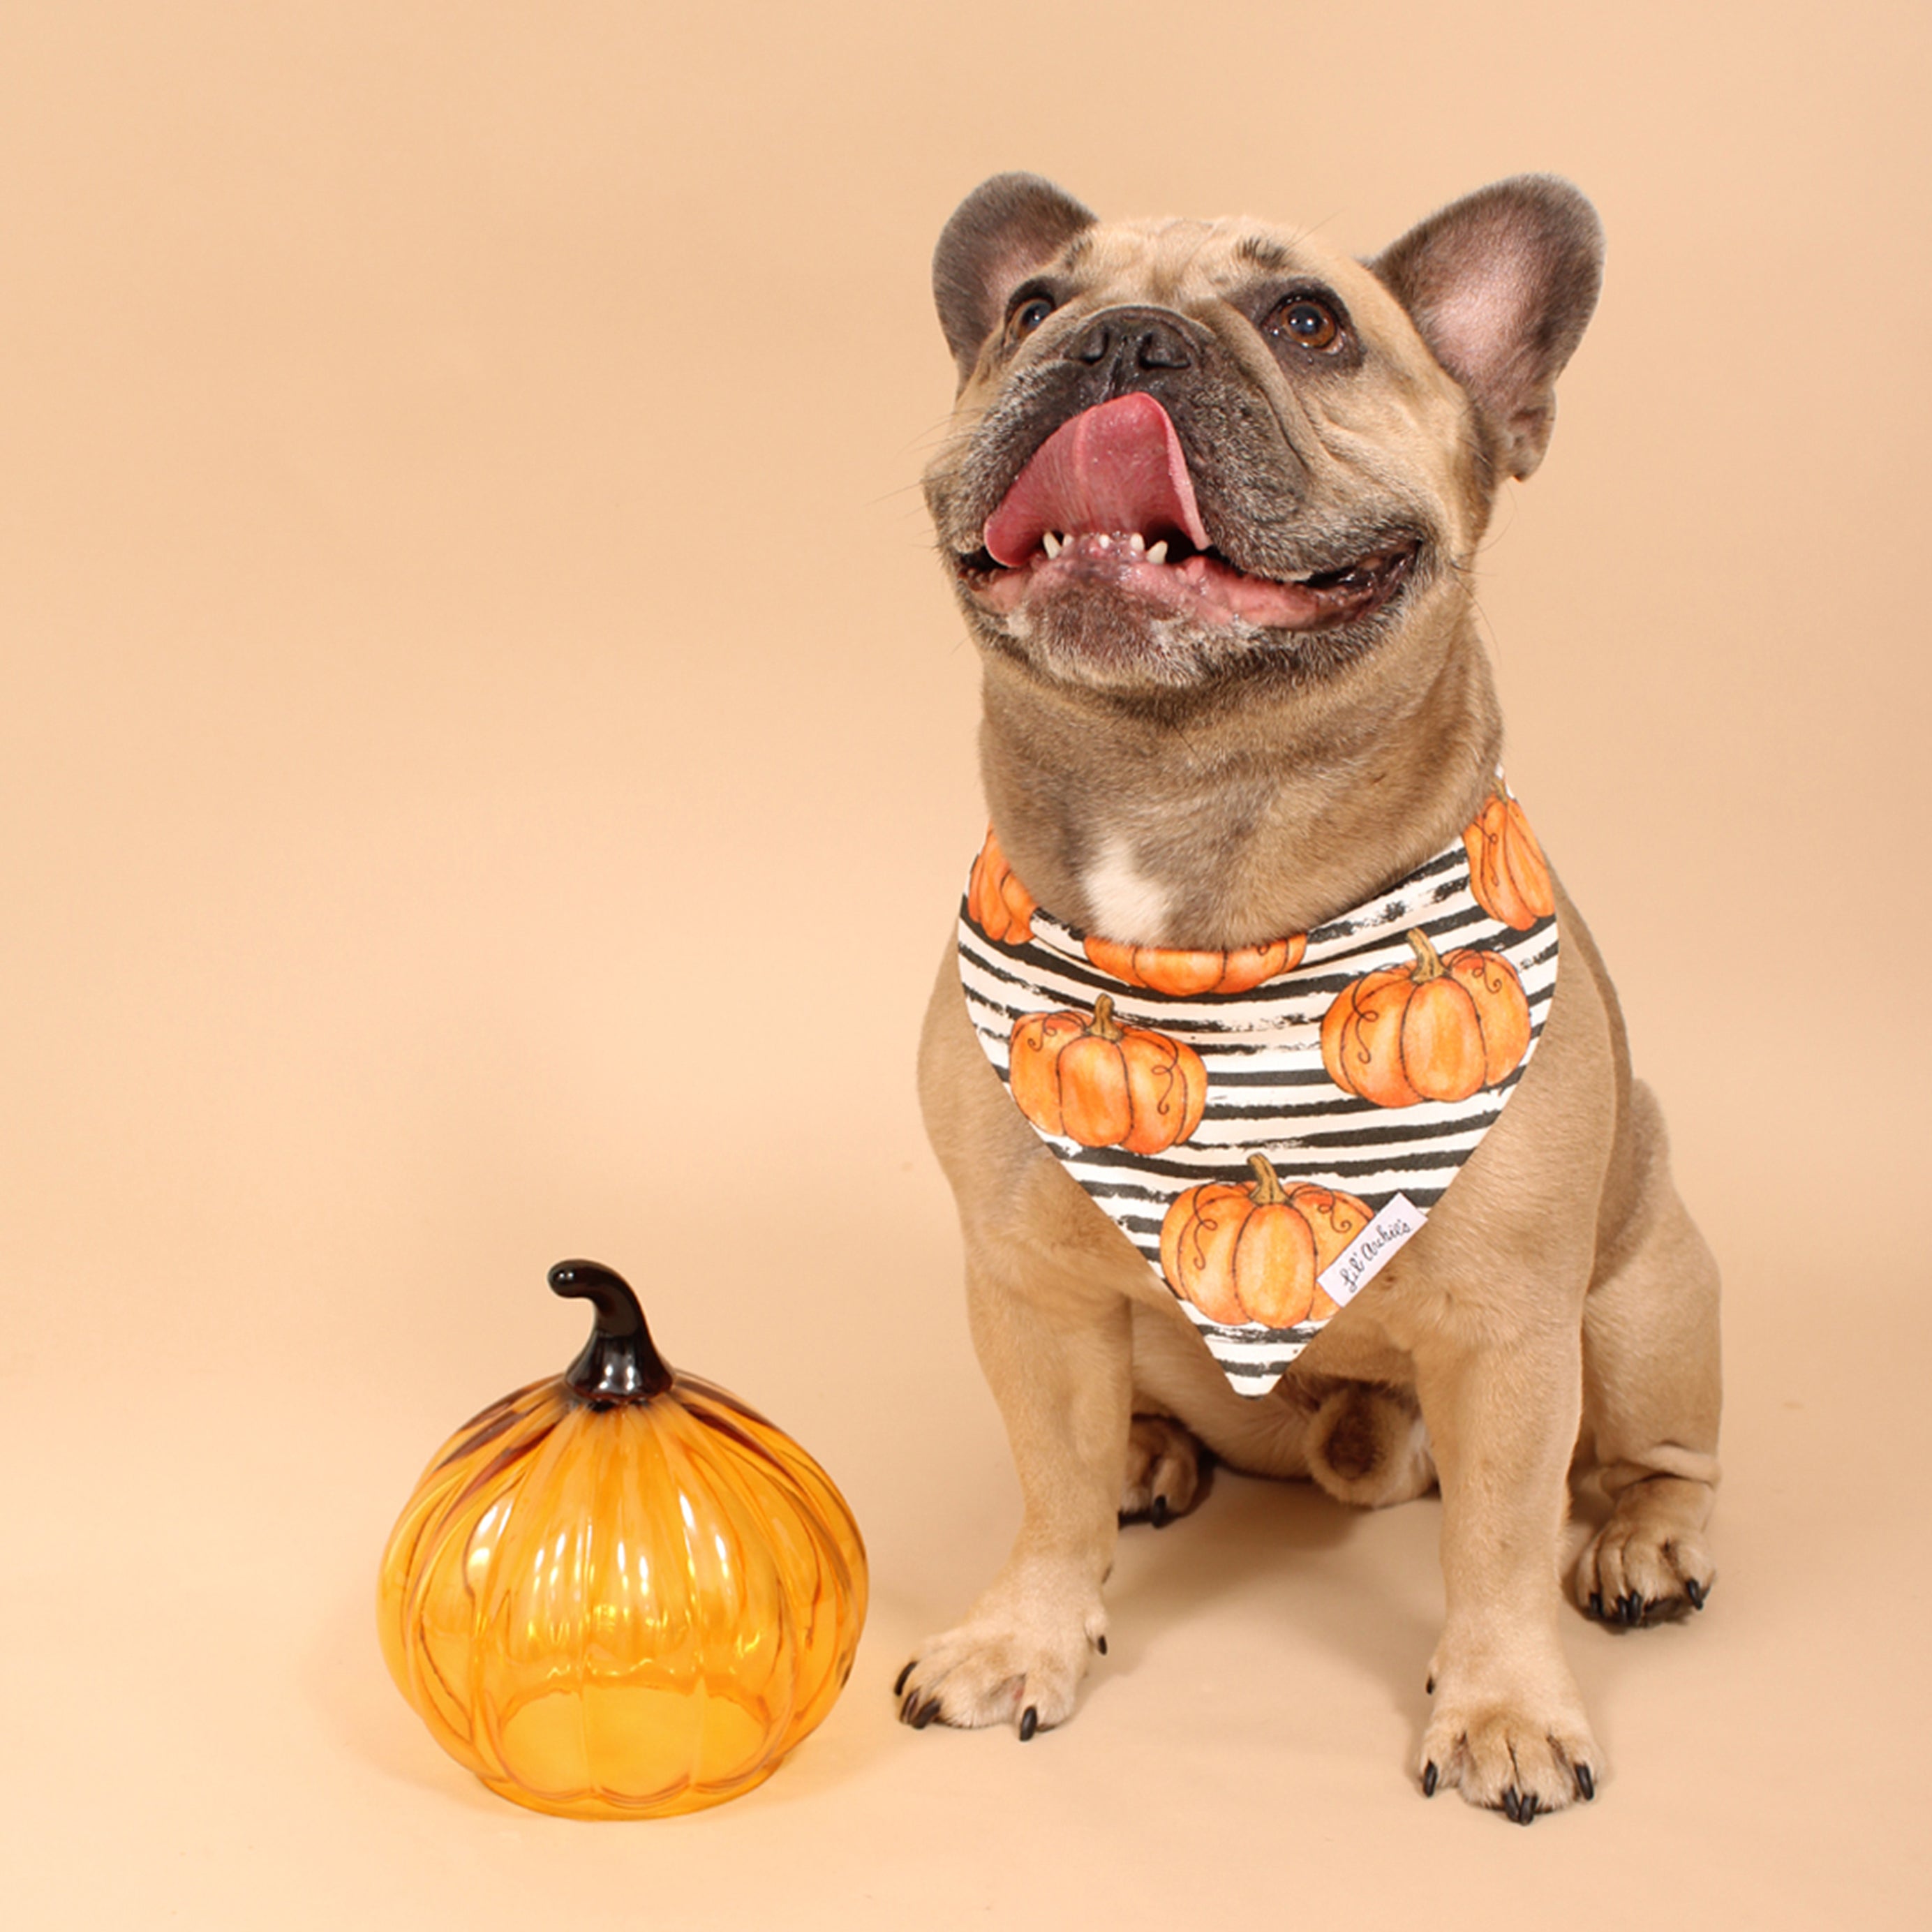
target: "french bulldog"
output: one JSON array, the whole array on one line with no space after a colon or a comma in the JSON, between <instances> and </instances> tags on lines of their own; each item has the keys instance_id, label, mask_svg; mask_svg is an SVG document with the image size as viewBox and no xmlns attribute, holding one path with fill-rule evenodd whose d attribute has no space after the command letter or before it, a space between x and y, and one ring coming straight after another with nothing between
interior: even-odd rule
<instances>
[{"instance_id":1,"label":"french bulldog","mask_svg":"<svg viewBox=\"0 0 1932 1932\"><path fill-rule=\"evenodd\" d=\"M1007 173L977 188L945 226L934 261L937 307L960 384L950 430L924 481L939 544L984 667L982 761L998 875L974 886L1124 950L1234 954L1323 930L1429 865L1502 804L1499 707L1476 620L1472 564L1502 485L1535 470L1550 437L1555 385L1595 306L1603 249L1594 211L1567 182L1525 176L1444 208L1364 264L1298 230L1244 219L1103 221L1045 179ZM909 1724L1015 1725L1022 1740L1066 1720L1108 1624L1103 1596L1120 1520L1185 1514L1210 1455L1242 1472L1315 1480L1347 1502L1376 1506L1440 1488L1446 1618L1426 1674L1432 1702L1414 1766L1425 1795L1448 1786L1520 1822L1594 1796L1604 1762L1562 1648L1561 1554L1573 1474L1592 1471L1609 1510L1574 1573L1577 1604L1611 1624L1642 1626L1702 1607L1708 1593L1720 1394L1717 1268L1674 1188L1658 1106L1632 1075L1616 995L1582 920L1554 881L1544 886L1562 959L1532 1059L1419 1232L1316 1332L1265 1395L1237 1393L1178 1291L1057 1158L1052 1132L1017 1106L1022 1042L982 1040L949 950L921 1041L921 1102L963 1227L971 1331L1017 1460L1024 1516L1010 1557L958 1626L921 1644L896 1686ZM1232 1304L1216 1333L1244 1334Z\"/></svg>"}]
</instances>

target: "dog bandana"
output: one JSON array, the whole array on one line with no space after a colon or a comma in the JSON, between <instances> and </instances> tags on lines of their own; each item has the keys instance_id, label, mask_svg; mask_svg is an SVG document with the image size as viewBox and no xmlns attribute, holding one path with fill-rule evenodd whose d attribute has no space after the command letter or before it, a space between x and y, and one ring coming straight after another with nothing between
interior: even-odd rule
<instances>
[{"instance_id":1,"label":"dog bandana","mask_svg":"<svg viewBox=\"0 0 1932 1932\"><path fill-rule=\"evenodd\" d=\"M1547 866L1520 808L1499 780L1482 813L1459 840L1369 902L1304 934L1222 953L1132 946L1084 935L1042 910L1010 869L992 832L970 874L958 931L960 966L970 1016L988 1058L1046 1145L1160 1274L1240 1394L1264 1395L1308 1343L1418 1229L1504 1106L1536 1047L1555 988L1558 940Z\"/></svg>"}]
</instances>

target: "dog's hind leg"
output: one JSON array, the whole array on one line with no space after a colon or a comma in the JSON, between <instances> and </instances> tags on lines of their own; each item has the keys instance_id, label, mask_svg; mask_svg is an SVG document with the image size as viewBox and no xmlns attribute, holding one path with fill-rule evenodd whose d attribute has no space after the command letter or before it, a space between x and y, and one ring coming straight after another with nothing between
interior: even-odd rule
<instances>
[{"instance_id":1,"label":"dog's hind leg","mask_svg":"<svg viewBox=\"0 0 1932 1932\"><path fill-rule=\"evenodd\" d=\"M1368 1509L1387 1507L1424 1495L1436 1483L1436 1466L1418 1406L1411 1391L1358 1382L1343 1382L1326 1393L1311 1420L1306 1444L1310 1472L1323 1489L1341 1502Z\"/></svg>"},{"instance_id":2,"label":"dog's hind leg","mask_svg":"<svg viewBox=\"0 0 1932 1932\"><path fill-rule=\"evenodd\" d=\"M1126 1470L1118 1509L1121 1521L1150 1520L1157 1528L1192 1508L1201 1491L1204 1474L1202 1445L1183 1424L1165 1414L1136 1413L1130 1433Z\"/></svg>"},{"instance_id":3,"label":"dog's hind leg","mask_svg":"<svg viewBox=\"0 0 1932 1932\"><path fill-rule=\"evenodd\" d=\"M1634 1185L1628 1210L1600 1257L1584 1310L1585 1448L1594 1450L1598 1480L1613 1505L1611 1516L1583 1553L1574 1581L1576 1598L1586 1610L1612 1623L1639 1624L1701 1608L1715 1575L1706 1536L1719 1472L1716 1454L1720 1402L1717 1265L1672 1184L1661 1113L1648 1089L1635 1082L1630 1096Z\"/></svg>"},{"instance_id":4,"label":"dog's hind leg","mask_svg":"<svg viewBox=\"0 0 1932 1932\"><path fill-rule=\"evenodd\" d=\"M1311 1474L1305 1444L1309 1425L1318 1400L1292 1376L1258 1400L1234 1394L1224 1372L1163 1288L1159 1302L1137 1302L1132 1311L1134 1402L1137 1429L1142 1420L1155 1420L1194 1443L1196 1462L1203 1451L1242 1473L1274 1478L1306 1478ZM1154 1514L1151 1496L1137 1509L1123 1501L1124 1516ZM1176 1514L1181 1505L1169 1498Z\"/></svg>"},{"instance_id":5,"label":"dog's hind leg","mask_svg":"<svg viewBox=\"0 0 1932 1932\"><path fill-rule=\"evenodd\" d=\"M1166 1519L1134 1460L1142 1444L1171 1465L1188 1457L1197 1464L1201 1448L1243 1473L1280 1478L1312 1478L1337 1500L1359 1507L1379 1508L1425 1494L1436 1480L1435 1465L1413 1391L1397 1383L1292 1372L1264 1398L1238 1396L1185 1320L1168 1307L1140 1305L1134 1313L1136 1410L1158 1412L1137 1415L1123 1516ZM1392 1373L1400 1368L1400 1358L1390 1357L1380 1365ZM1169 1492L1170 1509L1177 1513L1186 1505ZM1195 1487L1191 1467L1185 1486L1191 1499Z\"/></svg>"}]
</instances>

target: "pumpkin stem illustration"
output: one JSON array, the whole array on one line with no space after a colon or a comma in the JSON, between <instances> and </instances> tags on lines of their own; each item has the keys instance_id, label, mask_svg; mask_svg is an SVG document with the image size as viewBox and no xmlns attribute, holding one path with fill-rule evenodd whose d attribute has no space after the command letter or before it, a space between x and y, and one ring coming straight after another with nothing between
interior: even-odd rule
<instances>
[{"instance_id":1,"label":"pumpkin stem illustration","mask_svg":"<svg viewBox=\"0 0 1932 1932\"><path fill-rule=\"evenodd\" d=\"M653 1346L637 1297L628 1282L614 1270L590 1260L560 1262L548 1271L548 1286L558 1296L589 1300L593 1306L596 1325L585 1348L566 1372L565 1379L573 1390L600 1405L646 1401L670 1388L674 1376Z\"/></svg>"},{"instance_id":2,"label":"pumpkin stem illustration","mask_svg":"<svg viewBox=\"0 0 1932 1932\"><path fill-rule=\"evenodd\" d=\"M1257 1152L1250 1154L1247 1162L1257 1178L1251 1191L1251 1197L1256 1207L1284 1204L1288 1198L1271 1164L1263 1154Z\"/></svg>"},{"instance_id":3,"label":"pumpkin stem illustration","mask_svg":"<svg viewBox=\"0 0 1932 1932\"><path fill-rule=\"evenodd\" d=\"M1086 1029L1088 1034L1110 1042L1117 1042L1124 1037L1124 1030L1113 1018L1113 1004L1111 996L1102 994L1096 1000L1093 1016Z\"/></svg>"},{"instance_id":4,"label":"pumpkin stem illustration","mask_svg":"<svg viewBox=\"0 0 1932 1932\"><path fill-rule=\"evenodd\" d=\"M1412 929L1405 935L1416 955L1418 964L1412 971L1412 980L1418 984L1443 976L1445 970L1440 956L1424 933L1418 929Z\"/></svg>"}]
</instances>

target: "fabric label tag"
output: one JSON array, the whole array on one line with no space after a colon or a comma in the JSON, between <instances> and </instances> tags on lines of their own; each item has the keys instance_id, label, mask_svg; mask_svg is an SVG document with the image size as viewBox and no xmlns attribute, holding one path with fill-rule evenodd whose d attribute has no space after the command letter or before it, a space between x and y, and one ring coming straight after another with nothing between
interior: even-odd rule
<instances>
[{"instance_id":1,"label":"fabric label tag","mask_svg":"<svg viewBox=\"0 0 1932 1932\"><path fill-rule=\"evenodd\" d=\"M1320 1287L1336 1305L1346 1305L1377 1275L1404 1244L1425 1224L1426 1215L1399 1192L1390 1198L1364 1231L1318 1277Z\"/></svg>"}]
</instances>

